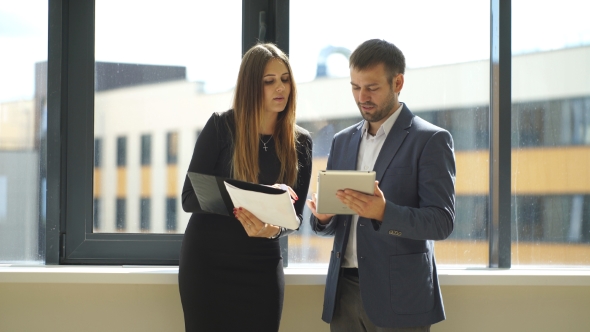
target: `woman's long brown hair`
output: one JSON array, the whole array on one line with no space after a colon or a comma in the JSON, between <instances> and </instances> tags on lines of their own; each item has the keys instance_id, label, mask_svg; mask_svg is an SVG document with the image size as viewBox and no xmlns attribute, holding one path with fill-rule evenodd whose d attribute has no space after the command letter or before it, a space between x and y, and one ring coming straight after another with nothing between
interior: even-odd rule
<instances>
[{"instance_id":1,"label":"woman's long brown hair","mask_svg":"<svg viewBox=\"0 0 590 332\"><path fill-rule=\"evenodd\" d=\"M234 179L257 183L260 170L258 162L259 152L259 140L264 113L264 92L263 77L266 66L271 59L277 59L283 62L288 69L291 91L285 109L278 115L273 136L275 142L276 152L282 166L276 183L283 183L295 188L298 169L298 160L296 147L297 133L295 125L296 111L296 88L288 58L279 48L272 44L267 43L254 45L243 57L240 68L234 95L233 105L235 124L235 130L232 171Z\"/></svg>"}]
</instances>

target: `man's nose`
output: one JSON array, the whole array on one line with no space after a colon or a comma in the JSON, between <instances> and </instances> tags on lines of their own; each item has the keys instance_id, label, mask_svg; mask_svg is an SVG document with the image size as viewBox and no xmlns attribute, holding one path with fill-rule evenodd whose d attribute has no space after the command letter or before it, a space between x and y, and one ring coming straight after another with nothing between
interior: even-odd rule
<instances>
[{"instance_id":1,"label":"man's nose","mask_svg":"<svg viewBox=\"0 0 590 332\"><path fill-rule=\"evenodd\" d=\"M359 102L363 103L369 101L370 101L370 96L369 91L365 89L361 89L359 93Z\"/></svg>"}]
</instances>

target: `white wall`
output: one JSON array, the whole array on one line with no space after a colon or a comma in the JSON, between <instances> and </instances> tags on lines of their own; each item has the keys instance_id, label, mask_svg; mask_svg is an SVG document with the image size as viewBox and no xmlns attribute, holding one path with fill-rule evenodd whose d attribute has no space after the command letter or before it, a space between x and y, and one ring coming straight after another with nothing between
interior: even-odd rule
<instances>
[{"instance_id":1,"label":"white wall","mask_svg":"<svg viewBox=\"0 0 590 332\"><path fill-rule=\"evenodd\" d=\"M183 321L177 285L48 284L0 283L0 332L39 331L88 332L101 331L183 331ZM505 331L590 331L590 286L443 286L442 290L447 314L447 320L432 327L433 332L451 331L455 332L466 331L490 332ZM324 286L287 286L281 332L326 332L330 329L320 319Z\"/></svg>"}]
</instances>

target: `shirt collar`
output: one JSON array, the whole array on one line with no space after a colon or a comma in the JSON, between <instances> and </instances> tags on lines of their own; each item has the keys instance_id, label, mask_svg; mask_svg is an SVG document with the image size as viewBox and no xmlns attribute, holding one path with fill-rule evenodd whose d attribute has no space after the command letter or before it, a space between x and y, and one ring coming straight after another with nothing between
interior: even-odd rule
<instances>
[{"instance_id":1,"label":"shirt collar","mask_svg":"<svg viewBox=\"0 0 590 332\"><path fill-rule=\"evenodd\" d=\"M404 104L401 101L398 109L381 125L376 134L375 137L378 137L382 135L386 135L390 132L402 109ZM368 135L369 122L365 120L363 124L362 131L362 136L364 136Z\"/></svg>"}]
</instances>

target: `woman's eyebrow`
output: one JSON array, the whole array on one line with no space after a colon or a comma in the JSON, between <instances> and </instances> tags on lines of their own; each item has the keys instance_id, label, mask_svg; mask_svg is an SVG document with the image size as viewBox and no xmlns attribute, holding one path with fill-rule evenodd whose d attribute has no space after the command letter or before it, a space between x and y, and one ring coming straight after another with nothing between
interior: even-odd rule
<instances>
[{"instance_id":1,"label":"woman's eyebrow","mask_svg":"<svg viewBox=\"0 0 590 332\"><path fill-rule=\"evenodd\" d=\"M265 75L262 77L273 76L277 76L274 74L270 73ZM289 72L284 72L286 73L281 74L281 76L288 75L289 75Z\"/></svg>"}]
</instances>

